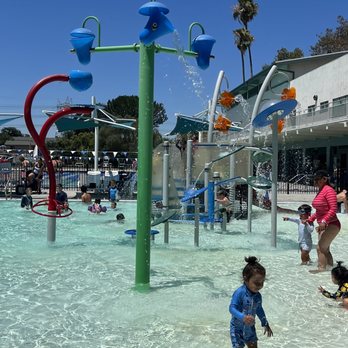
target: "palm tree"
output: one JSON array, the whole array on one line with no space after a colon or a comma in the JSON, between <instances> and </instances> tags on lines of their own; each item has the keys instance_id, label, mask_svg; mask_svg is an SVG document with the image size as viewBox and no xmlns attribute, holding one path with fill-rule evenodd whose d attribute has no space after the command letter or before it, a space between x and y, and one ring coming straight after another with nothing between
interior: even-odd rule
<instances>
[{"instance_id":1,"label":"palm tree","mask_svg":"<svg viewBox=\"0 0 348 348\"><path fill-rule=\"evenodd\" d=\"M254 38L247 29L243 28L241 28L233 31L235 38L235 43L238 49L240 50L242 62L242 71L243 83L245 83L245 68L244 55L247 50L250 46L254 39Z\"/></svg>"},{"instance_id":2,"label":"palm tree","mask_svg":"<svg viewBox=\"0 0 348 348\"><path fill-rule=\"evenodd\" d=\"M234 6L233 11L233 18L243 24L244 28L248 31L248 23L253 20L253 18L257 15L258 11L258 4L256 3L252 0L238 0L238 3ZM251 39L250 44L247 48L249 54L249 58L250 70L251 78L253 75L253 69L251 49L251 43L254 41L252 40Z\"/></svg>"}]
</instances>

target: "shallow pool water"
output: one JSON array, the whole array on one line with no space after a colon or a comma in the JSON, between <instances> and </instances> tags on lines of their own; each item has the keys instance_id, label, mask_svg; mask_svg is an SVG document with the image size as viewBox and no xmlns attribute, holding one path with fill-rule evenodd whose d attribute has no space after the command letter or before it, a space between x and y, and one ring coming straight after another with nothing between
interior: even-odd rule
<instances>
[{"instance_id":1,"label":"shallow pool water","mask_svg":"<svg viewBox=\"0 0 348 348\"><path fill-rule=\"evenodd\" d=\"M64 219L57 219L57 241L53 244L46 243L47 219L19 208L19 201L0 201L0 317L1 347L67 347L72 348L119 347L174 347L230 347L229 330L230 315L228 309L232 292L241 284L241 271L245 264L243 256L256 255L267 270L267 279L262 292L265 310L274 334L272 338L265 337L258 322L257 329L260 347L315 348L346 347L348 312L317 292L317 286L322 285L334 292L337 288L331 281L330 272L312 275L308 271L311 267L300 265L297 241L297 225L282 221L281 213L278 219L277 248L271 248L271 213L256 209L253 214L253 233L247 233L247 220L232 221L224 233L217 224L214 230L200 228L199 248L194 246L194 226L190 224L170 224L169 244L163 243L163 225L155 226L160 231L151 247L151 291L145 294L134 291L135 240L124 234L125 230L135 228L136 203L120 202L117 211L109 211L103 215L94 215L87 212L87 207L79 202L71 202L74 214ZM343 229L331 246L334 258L348 263L347 252L348 248L347 215L340 214ZM115 215L122 211L126 217L125 225L116 223ZM311 257L316 262L316 253L312 250Z\"/></svg>"}]
</instances>

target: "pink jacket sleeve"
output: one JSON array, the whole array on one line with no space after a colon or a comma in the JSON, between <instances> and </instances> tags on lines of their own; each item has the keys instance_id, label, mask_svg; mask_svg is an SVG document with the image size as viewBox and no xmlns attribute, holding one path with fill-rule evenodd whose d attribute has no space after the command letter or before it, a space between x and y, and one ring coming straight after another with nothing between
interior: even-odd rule
<instances>
[{"instance_id":1,"label":"pink jacket sleeve","mask_svg":"<svg viewBox=\"0 0 348 348\"><path fill-rule=\"evenodd\" d=\"M328 223L333 220L335 219L337 211L337 198L336 193L333 188L328 186L328 187L325 193L325 197L327 201L329 208L329 209L323 219L324 220Z\"/></svg>"},{"instance_id":2,"label":"pink jacket sleeve","mask_svg":"<svg viewBox=\"0 0 348 348\"><path fill-rule=\"evenodd\" d=\"M314 212L307 220L308 222L313 223L317 218L316 212Z\"/></svg>"}]
</instances>

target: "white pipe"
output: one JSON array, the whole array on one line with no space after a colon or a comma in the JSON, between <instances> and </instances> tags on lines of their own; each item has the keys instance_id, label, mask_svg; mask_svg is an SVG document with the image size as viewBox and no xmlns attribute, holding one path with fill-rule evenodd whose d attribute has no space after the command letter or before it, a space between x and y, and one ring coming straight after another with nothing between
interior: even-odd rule
<instances>
[{"instance_id":1,"label":"white pipe","mask_svg":"<svg viewBox=\"0 0 348 348\"><path fill-rule=\"evenodd\" d=\"M224 75L224 71L220 70L215 87L213 96L212 101L209 108L209 119L208 138L208 143L211 143L213 140L213 128L215 115L216 105L217 105L220 88Z\"/></svg>"},{"instance_id":2,"label":"white pipe","mask_svg":"<svg viewBox=\"0 0 348 348\"><path fill-rule=\"evenodd\" d=\"M48 217L47 224L47 241L50 242L55 242L56 238L56 218L52 217ZM48 211L48 215L56 215L57 212L55 211Z\"/></svg>"},{"instance_id":3,"label":"white pipe","mask_svg":"<svg viewBox=\"0 0 348 348\"><path fill-rule=\"evenodd\" d=\"M188 189L190 187L192 178L192 146L193 142L192 140L188 140L187 143L187 151L186 170L186 189Z\"/></svg>"},{"instance_id":4,"label":"white pipe","mask_svg":"<svg viewBox=\"0 0 348 348\"><path fill-rule=\"evenodd\" d=\"M95 127L94 138L94 148L95 152L94 161L94 172L97 172L98 170L98 162L99 144L99 127ZM97 116L97 111L95 107L96 105L96 99L93 95L91 98L91 103L94 107L94 109L92 112L92 119L96 118Z\"/></svg>"},{"instance_id":5,"label":"white pipe","mask_svg":"<svg viewBox=\"0 0 348 348\"><path fill-rule=\"evenodd\" d=\"M199 245L199 216L200 208L199 210L200 204L199 197L196 197L194 200L194 211L195 215L194 224L194 246L198 247Z\"/></svg>"},{"instance_id":6,"label":"white pipe","mask_svg":"<svg viewBox=\"0 0 348 348\"><path fill-rule=\"evenodd\" d=\"M233 214L234 217L235 209L235 183L233 180L230 184L229 199L232 205L231 210L232 208ZM232 178L236 176L235 173L235 167L236 169L235 160L235 154L232 154L230 157L230 171L229 175L231 179Z\"/></svg>"},{"instance_id":7,"label":"white pipe","mask_svg":"<svg viewBox=\"0 0 348 348\"><path fill-rule=\"evenodd\" d=\"M210 168L210 164L208 163L205 164L204 173L204 187L208 187L209 179ZM204 193L204 201L205 213L209 212L208 211L208 191L207 189Z\"/></svg>"},{"instance_id":8,"label":"white pipe","mask_svg":"<svg viewBox=\"0 0 348 348\"><path fill-rule=\"evenodd\" d=\"M164 152L163 159L163 183L162 190L163 204L164 208L167 212L168 208L169 200L169 153L165 153ZM169 223L165 221L164 228L164 243L168 243L169 241ZM166 150L166 146L164 151L168 152L168 148L169 146L168 142L164 142L167 143L167 151Z\"/></svg>"},{"instance_id":9,"label":"white pipe","mask_svg":"<svg viewBox=\"0 0 348 348\"><path fill-rule=\"evenodd\" d=\"M273 115L272 124L272 149L273 153L272 160L272 174L271 178L272 182L271 201L271 246L276 248L277 228L277 188L278 166L278 131L277 133L278 125L278 117Z\"/></svg>"},{"instance_id":10,"label":"white pipe","mask_svg":"<svg viewBox=\"0 0 348 348\"><path fill-rule=\"evenodd\" d=\"M273 65L267 75L261 87L256 99L253 109L251 119L251 123L249 130L249 145L253 147L254 127L251 125L254 119L258 113L260 104L263 96L266 90L271 78L276 71L278 66ZM253 189L249 184L248 189L248 225L247 229L250 234L252 228L251 223L252 206L253 200ZM248 176L253 176L253 170L252 153L250 153L249 158L249 167Z\"/></svg>"}]
</instances>

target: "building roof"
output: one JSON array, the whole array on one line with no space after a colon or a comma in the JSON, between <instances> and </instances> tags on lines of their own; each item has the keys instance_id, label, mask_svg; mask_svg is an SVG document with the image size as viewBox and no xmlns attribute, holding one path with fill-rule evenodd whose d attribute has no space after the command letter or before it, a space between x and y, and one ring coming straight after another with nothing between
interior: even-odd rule
<instances>
[{"instance_id":1,"label":"building roof","mask_svg":"<svg viewBox=\"0 0 348 348\"><path fill-rule=\"evenodd\" d=\"M30 146L34 147L36 145L32 137L28 136L23 136L25 137L14 137L10 140L8 140L5 142L5 146L8 147L16 147L23 146L27 147ZM54 140L54 138L46 138L46 140Z\"/></svg>"},{"instance_id":2,"label":"building roof","mask_svg":"<svg viewBox=\"0 0 348 348\"><path fill-rule=\"evenodd\" d=\"M348 54L348 51L340 51L342 52L337 52L320 55L311 56L292 59L281 60L274 63L277 67L279 72L280 71L286 72L291 80L298 77L334 60L339 58L344 55ZM269 66L257 74L231 91L234 96L239 94L243 95L244 99L248 99L258 93L264 80L271 68L271 66Z\"/></svg>"}]
</instances>

